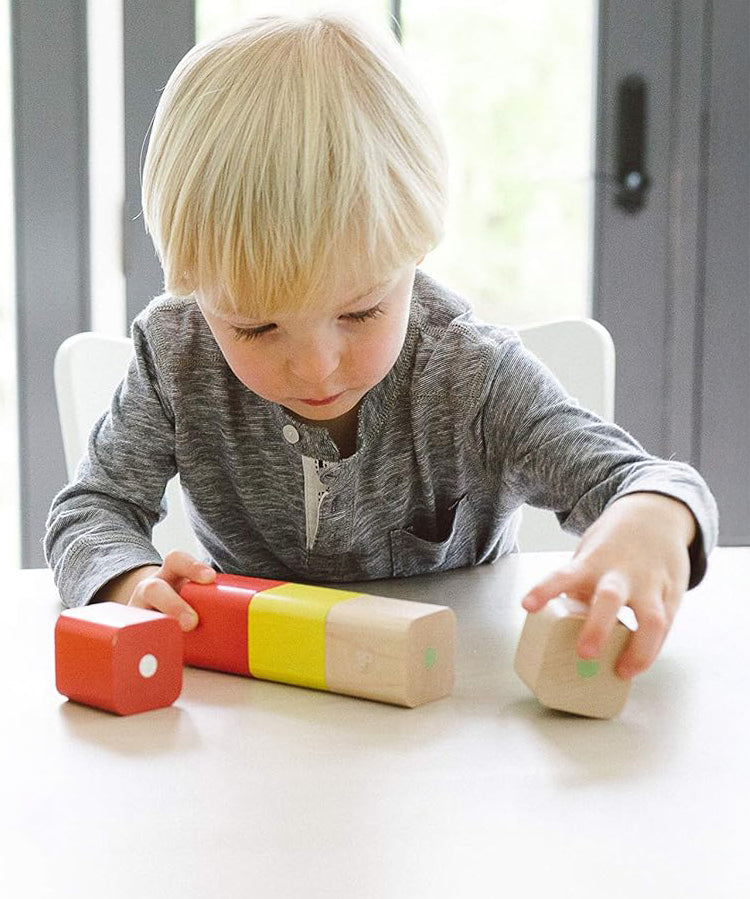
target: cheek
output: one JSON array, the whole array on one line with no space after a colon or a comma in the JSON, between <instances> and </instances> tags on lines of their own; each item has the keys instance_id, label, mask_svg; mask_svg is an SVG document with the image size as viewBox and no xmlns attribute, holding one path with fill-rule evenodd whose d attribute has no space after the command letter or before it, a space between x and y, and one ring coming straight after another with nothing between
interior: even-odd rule
<instances>
[{"instance_id":1,"label":"cheek","mask_svg":"<svg viewBox=\"0 0 750 899\"><path fill-rule=\"evenodd\" d=\"M395 327L391 329L385 344L390 361L392 366L400 354L404 344L408 327L409 319L409 306L407 305L399 319Z\"/></svg>"},{"instance_id":2,"label":"cheek","mask_svg":"<svg viewBox=\"0 0 750 899\"><path fill-rule=\"evenodd\" d=\"M382 378L389 372L397 360L403 346L406 332L407 320L403 320L396 328L391 328L377 334L373 334L362 349L359 359L359 364L367 369L371 374Z\"/></svg>"},{"instance_id":3,"label":"cheek","mask_svg":"<svg viewBox=\"0 0 750 899\"><path fill-rule=\"evenodd\" d=\"M242 344L236 344L229 346L225 345L221 348L226 361L237 378L247 387L260 395L273 391L276 378L270 366L267 355Z\"/></svg>"}]
</instances>

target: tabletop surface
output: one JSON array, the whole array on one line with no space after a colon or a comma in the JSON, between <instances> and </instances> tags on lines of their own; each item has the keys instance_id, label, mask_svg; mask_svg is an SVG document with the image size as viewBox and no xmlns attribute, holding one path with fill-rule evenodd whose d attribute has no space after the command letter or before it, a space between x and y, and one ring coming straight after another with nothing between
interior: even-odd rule
<instances>
[{"instance_id":1,"label":"tabletop surface","mask_svg":"<svg viewBox=\"0 0 750 899\"><path fill-rule=\"evenodd\" d=\"M584 719L543 709L513 672L513 656L525 615L519 601L527 589L568 557L563 553L521 554L491 565L430 577L360 584L371 593L450 605L457 615L456 682L452 697L411 709L203 670L186 669L182 695L172 707L123 718L67 701L55 690L53 630L60 606L48 571L7 572L1 603L0 658L3 692L0 744L0 895L17 897L160 897L358 897L481 897L502 895L572 897L739 897L749 895L750 865L743 826L750 800L748 682L750 547L716 550L704 582L688 594L656 665L635 680L624 712L611 722Z\"/></svg>"}]
</instances>

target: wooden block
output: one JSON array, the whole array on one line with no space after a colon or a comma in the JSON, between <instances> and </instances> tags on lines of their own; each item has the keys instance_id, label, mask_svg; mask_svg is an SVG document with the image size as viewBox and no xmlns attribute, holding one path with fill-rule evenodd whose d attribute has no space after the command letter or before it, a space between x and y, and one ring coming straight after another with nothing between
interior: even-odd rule
<instances>
[{"instance_id":1,"label":"wooden block","mask_svg":"<svg viewBox=\"0 0 750 899\"><path fill-rule=\"evenodd\" d=\"M366 594L341 603L331 609L326 626L326 679L329 690L410 707L414 707L449 695L453 689L455 644L455 614L447 607L393 599Z\"/></svg>"},{"instance_id":2,"label":"wooden block","mask_svg":"<svg viewBox=\"0 0 750 899\"><path fill-rule=\"evenodd\" d=\"M214 583L207 585L189 582L181 590L182 597L194 608L199 618L197 628L184 634L184 660L186 665L249 676L248 626L248 611L251 599L257 593L283 583L279 581L228 575L219 575Z\"/></svg>"},{"instance_id":3,"label":"wooden block","mask_svg":"<svg viewBox=\"0 0 750 899\"><path fill-rule=\"evenodd\" d=\"M615 663L631 634L631 629L619 619L600 659L583 661L576 653L576 643L587 616L589 606L566 597L562 596L551 600L541 611L527 615L515 657L514 670L544 705L554 709L594 718L612 718L620 713L628 697L631 682L619 678L614 671Z\"/></svg>"},{"instance_id":4,"label":"wooden block","mask_svg":"<svg viewBox=\"0 0 750 899\"><path fill-rule=\"evenodd\" d=\"M448 607L378 597L344 590L231 576L232 592L227 589L229 576L219 575L211 585L189 584L180 593L197 610L202 623L188 637L187 663L211 668L219 658L222 670L412 707L450 694L453 684L455 647L455 615ZM231 668L215 646L233 646ZM245 623L231 603L241 603L238 594L244 589ZM245 647L247 663L238 664L237 647ZM211 635L213 650L201 646L205 635Z\"/></svg>"},{"instance_id":5,"label":"wooden block","mask_svg":"<svg viewBox=\"0 0 750 899\"><path fill-rule=\"evenodd\" d=\"M334 606L362 594L321 587L287 583L255 594L249 607L248 632L250 673L255 677L321 689L329 689L326 679L326 635L328 614Z\"/></svg>"},{"instance_id":6,"label":"wooden block","mask_svg":"<svg viewBox=\"0 0 750 899\"><path fill-rule=\"evenodd\" d=\"M128 715L172 705L182 690L183 636L176 619L154 611L108 602L65 611L59 616L55 629L56 686L59 692L72 700L123 715Z\"/></svg>"}]
</instances>

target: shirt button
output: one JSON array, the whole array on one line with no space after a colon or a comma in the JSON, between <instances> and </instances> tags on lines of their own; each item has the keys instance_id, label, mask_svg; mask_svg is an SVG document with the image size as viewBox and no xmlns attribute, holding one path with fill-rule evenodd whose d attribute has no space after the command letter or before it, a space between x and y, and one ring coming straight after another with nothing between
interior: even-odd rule
<instances>
[{"instance_id":1,"label":"shirt button","mask_svg":"<svg viewBox=\"0 0 750 899\"><path fill-rule=\"evenodd\" d=\"M297 430L293 425L288 424L283 427L282 433L285 439L288 443L292 444L296 444L300 439L299 434Z\"/></svg>"}]
</instances>

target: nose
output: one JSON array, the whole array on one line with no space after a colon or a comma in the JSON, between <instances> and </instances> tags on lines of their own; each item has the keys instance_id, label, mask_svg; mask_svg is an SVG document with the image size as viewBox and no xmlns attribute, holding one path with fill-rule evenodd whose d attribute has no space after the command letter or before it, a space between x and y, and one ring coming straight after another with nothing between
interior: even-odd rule
<instances>
[{"instance_id":1,"label":"nose","mask_svg":"<svg viewBox=\"0 0 750 899\"><path fill-rule=\"evenodd\" d=\"M325 386L338 369L341 357L341 349L336 338L329 333L324 334L309 335L307 339L299 345L289 357L288 363L291 373L302 383L317 386Z\"/></svg>"}]
</instances>

